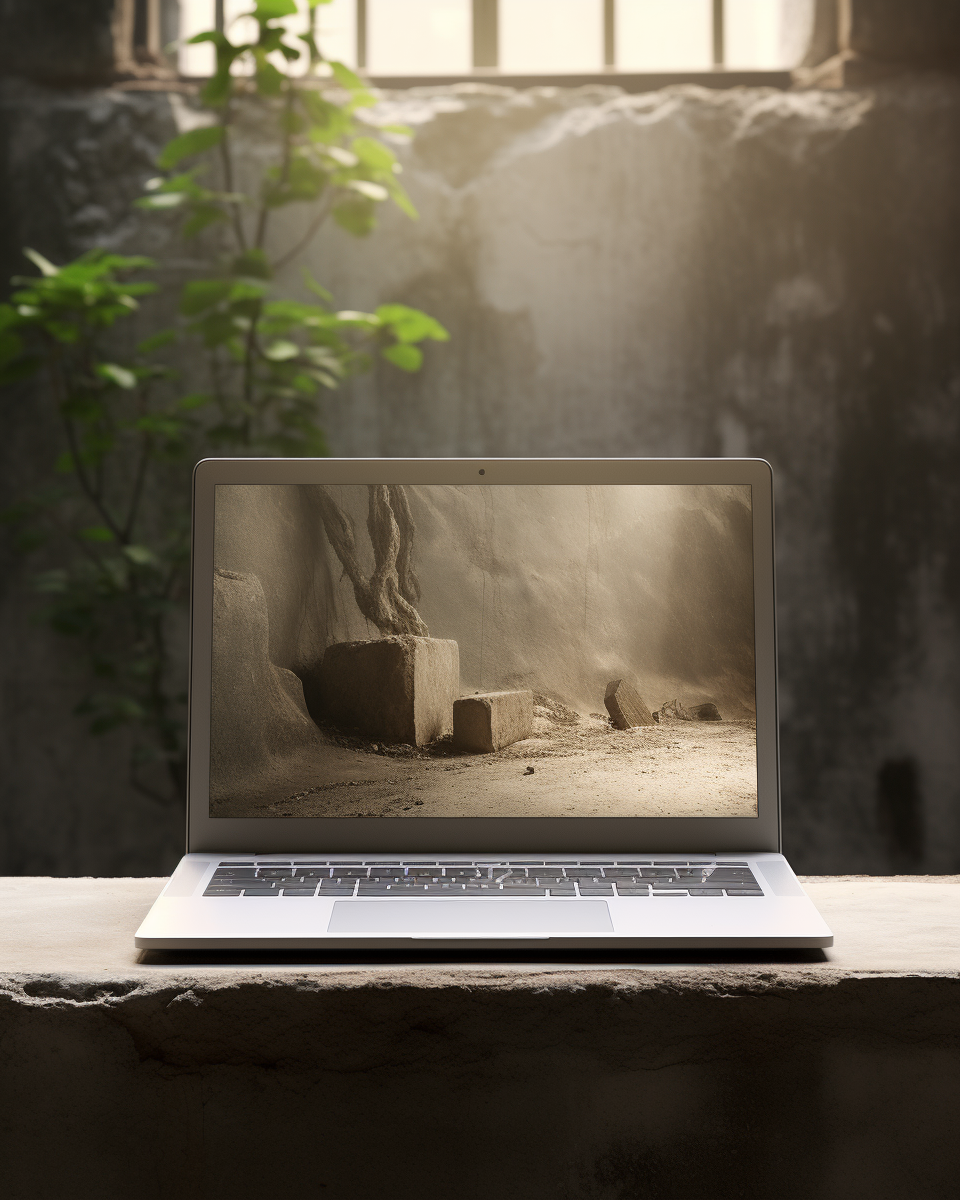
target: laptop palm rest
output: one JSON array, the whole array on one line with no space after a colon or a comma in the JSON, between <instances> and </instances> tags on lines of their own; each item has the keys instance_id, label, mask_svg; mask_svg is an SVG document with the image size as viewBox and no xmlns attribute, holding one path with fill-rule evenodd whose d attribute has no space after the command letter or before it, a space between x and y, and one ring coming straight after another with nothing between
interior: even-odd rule
<instances>
[{"instance_id":1,"label":"laptop palm rest","mask_svg":"<svg viewBox=\"0 0 960 1200\"><path fill-rule=\"evenodd\" d=\"M607 904L604 900L579 900L569 903L552 900L516 899L441 900L437 899L359 900L335 902L327 932L346 934L485 936L491 935L502 936L575 935L613 932L613 927Z\"/></svg>"}]
</instances>

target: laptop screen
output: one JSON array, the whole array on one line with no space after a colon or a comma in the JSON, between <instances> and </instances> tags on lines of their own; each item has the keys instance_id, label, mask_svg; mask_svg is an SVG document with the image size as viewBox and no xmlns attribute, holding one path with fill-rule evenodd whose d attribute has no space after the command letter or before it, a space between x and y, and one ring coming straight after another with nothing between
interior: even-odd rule
<instances>
[{"instance_id":1,"label":"laptop screen","mask_svg":"<svg viewBox=\"0 0 960 1200\"><path fill-rule=\"evenodd\" d=\"M210 816L231 818L456 817L756 817L757 813L756 695L751 487L736 485L221 485L216 486L211 717Z\"/></svg>"}]
</instances>

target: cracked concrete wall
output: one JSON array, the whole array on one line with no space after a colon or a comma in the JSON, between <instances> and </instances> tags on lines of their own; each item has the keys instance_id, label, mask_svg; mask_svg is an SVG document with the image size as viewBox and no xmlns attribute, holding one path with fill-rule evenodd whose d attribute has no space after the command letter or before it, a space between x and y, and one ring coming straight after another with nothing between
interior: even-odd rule
<instances>
[{"instance_id":1,"label":"cracked concrete wall","mask_svg":"<svg viewBox=\"0 0 960 1200\"><path fill-rule=\"evenodd\" d=\"M374 237L359 245L333 229L323 234L305 261L346 308L400 300L426 308L451 328L451 344L430 347L423 373L405 378L386 366L329 399L326 418L335 452L347 455L760 455L776 469L785 849L805 871L950 870L960 861L957 537L960 525L958 457L960 198L960 82L927 74L866 91L804 92L671 90L632 97L610 89L510 91L479 86L391 96L381 114L416 126L417 138L403 154L407 183L422 216L417 224L388 213ZM14 269L15 248L27 242L56 257L93 242L164 252L172 276L190 265L162 225L128 218L127 204L178 111L164 94L24 92L6 94L8 189L2 262ZM148 835L165 863L179 834L173 816L154 816L144 837L123 784L101 782L113 750L86 746L73 725L54 652L38 633L22 639L23 599L10 578L3 627L15 653L5 679L8 749L6 870L126 870ZM52 431L23 406L8 423L9 483L22 482L43 462ZM28 758L31 741L49 739L55 721L57 760L38 767ZM57 792L79 756L88 777L67 798Z\"/></svg>"},{"instance_id":2,"label":"cracked concrete wall","mask_svg":"<svg viewBox=\"0 0 960 1200\"><path fill-rule=\"evenodd\" d=\"M362 974L346 969L319 976L292 970L278 975L224 971L213 978L20 976L0 985L0 1022L7 1103L0 1138L5 1164L4 1191L12 1200L130 1196L133 1179L137 1198L251 1196L278 1187L307 1194L416 1197L445 1186L468 1198L512 1188L538 1200L622 1200L673 1193L702 1191L721 1200L742 1196L747 1173L755 1194L793 1200L950 1195L960 1163L953 1127L957 1100L956 979L829 977L825 968L651 972L631 976L604 969L512 974L495 968L462 971L422 967Z\"/></svg>"}]
</instances>

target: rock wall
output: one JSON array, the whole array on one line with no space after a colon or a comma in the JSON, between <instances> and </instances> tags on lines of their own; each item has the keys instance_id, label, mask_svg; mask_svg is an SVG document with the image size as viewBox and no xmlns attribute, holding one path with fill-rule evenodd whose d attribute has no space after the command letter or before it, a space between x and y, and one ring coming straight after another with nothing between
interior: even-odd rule
<instances>
[{"instance_id":1,"label":"rock wall","mask_svg":"<svg viewBox=\"0 0 960 1200\"><path fill-rule=\"evenodd\" d=\"M460 648L460 680L464 692L524 688L550 695L585 714L602 711L608 680L627 674L655 708L677 696L690 705L715 701L729 720L755 716L751 539L748 488L653 488L638 498L620 491L578 487L559 490L502 487L406 488L414 525L414 563L423 593L417 607L433 638L453 639ZM323 532L314 488L221 486L217 488L216 565L229 571L250 572L261 581L269 613L271 660L308 680L330 643L377 637L377 629L360 614L351 586ZM365 573L373 573L373 556L366 534L367 488L357 486L332 489L337 502L358 532L357 551Z\"/></svg>"},{"instance_id":2,"label":"rock wall","mask_svg":"<svg viewBox=\"0 0 960 1200\"><path fill-rule=\"evenodd\" d=\"M958 713L958 460L960 199L960 82L928 73L865 90L795 92L677 88L633 97L608 89L511 91L477 86L393 96L380 111L417 127L417 138L402 156L420 222L389 213L372 239L360 245L331 229L303 261L347 308L398 299L425 307L451 328L452 342L430 347L423 373L407 378L387 366L331 398L326 418L336 452L345 455L761 455L773 463L777 481L784 824L786 852L805 871L949 870L960 861ZM118 745L88 746L69 714L71 685L62 683L61 649L39 632L24 634L25 602L11 572L4 587L7 829L5 870L82 871L163 869L180 832L176 813L142 820L117 773ZM70 93L7 91L5 153L14 184L6 193L1 261L14 267L16 247L26 242L55 255L99 240L126 249L163 250L172 273L190 266L163 226L127 217L126 199L150 172L150 157L177 117L179 97L111 91ZM52 433L27 400L7 409L8 486L25 481L47 461ZM51 741L56 743L39 766L32 748Z\"/></svg>"}]
</instances>

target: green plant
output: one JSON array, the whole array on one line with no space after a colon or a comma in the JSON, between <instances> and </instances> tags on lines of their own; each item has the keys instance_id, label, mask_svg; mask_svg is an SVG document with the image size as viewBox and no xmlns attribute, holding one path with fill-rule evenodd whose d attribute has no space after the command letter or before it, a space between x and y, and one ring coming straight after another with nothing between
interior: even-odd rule
<instances>
[{"instance_id":1,"label":"green plant","mask_svg":"<svg viewBox=\"0 0 960 1200\"><path fill-rule=\"evenodd\" d=\"M397 179L396 156L357 115L374 100L362 82L342 64L324 62L311 18L323 0L309 0L310 25L292 44L277 21L297 12L293 0L259 0L251 14L256 37L236 44L217 31L193 39L214 42L218 69L200 96L213 121L172 140L157 161L166 174L152 181L140 208L183 214L183 235L196 240L209 269L182 287L177 322L124 351L123 323L158 286L144 276L154 265L149 259L92 251L61 267L27 250L40 276L15 279L11 303L0 305L0 383L37 377L61 426L64 445L47 482L3 514L23 551L44 549L50 566L35 577L44 601L41 615L55 630L78 639L86 651L95 682L77 706L97 735L127 724L136 728L130 775L133 786L161 801L183 797L185 782L184 632L189 550L188 475L194 461L208 453L326 455L320 396L380 356L400 370L417 371L423 358L419 343L448 337L434 318L401 304L384 305L372 313L334 310L329 294L304 272L302 296L283 295L275 276L306 247L328 216L354 236L371 232L378 204L391 199L412 217L415 213ZM296 204L304 209L303 229L286 244L276 244L271 221L278 210ZM170 349L176 342L202 348L202 378L182 378ZM237 181L252 160L263 163L245 193ZM237 154L243 137L256 140L257 156ZM307 68L298 78L288 68L296 61Z\"/></svg>"},{"instance_id":2,"label":"green plant","mask_svg":"<svg viewBox=\"0 0 960 1200\"><path fill-rule=\"evenodd\" d=\"M410 372L421 367L420 341L446 339L447 333L435 319L401 304L382 305L373 313L333 311L328 293L304 273L304 283L313 301L273 298L276 273L296 259L329 217L352 235L365 236L373 229L377 206L391 199L411 218L417 215L398 179L399 163L380 135L409 136L406 127L364 125L358 117L375 102L366 85L342 63L327 63L319 51L313 17L326 0L309 0L310 26L292 39L277 22L298 12L295 0L258 0L247 21L256 36L236 43L224 32L209 31L191 40L214 44L217 68L200 95L213 120L174 139L163 149L158 165L172 173L150 180L149 193L137 203L145 209L182 212L185 236L218 233L214 276L188 283L181 298L182 334L200 339L207 356L206 398L216 407L220 421L208 431L213 441L292 455L327 453L316 412L319 389L336 387L347 374L369 366L371 345L394 366ZM249 190L241 189L237 145L245 137L271 153ZM302 230L284 241L274 237L277 211L297 204L309 211ZM301 76L290 73L292 64L306 68Z\"/></svg>"}]
</instances>

